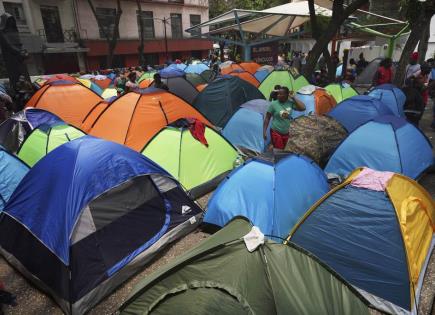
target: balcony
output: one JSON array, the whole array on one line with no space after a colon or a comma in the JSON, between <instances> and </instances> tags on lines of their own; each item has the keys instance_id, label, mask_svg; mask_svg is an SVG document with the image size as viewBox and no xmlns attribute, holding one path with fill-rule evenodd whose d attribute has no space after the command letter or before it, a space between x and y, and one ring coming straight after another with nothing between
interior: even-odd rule
<instances>
[{"instance_id":1,"label":"balcony","mask_svg":"<svg viewBox=\"0 0 435 315\"><path fill-rule=\"evenodd\" d=\"M83 48L81 42L82 40L78 38L76 31L74 29L66 30L52 30L48 33L46 33L45 29L39 29L37 32L39 37L42 41L42 51L45 53L66 53L85 52L89 50L87 48Z\"/></svg>"}]
</instances>

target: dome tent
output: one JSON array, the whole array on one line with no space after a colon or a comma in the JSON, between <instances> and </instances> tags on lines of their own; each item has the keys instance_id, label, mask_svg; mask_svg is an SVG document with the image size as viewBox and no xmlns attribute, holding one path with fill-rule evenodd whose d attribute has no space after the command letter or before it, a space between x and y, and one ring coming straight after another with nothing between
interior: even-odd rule
<instances>
[{"instance_id":1,"label":"dome tent","mask_svg":"<svg viewBox=\"0 0 435 315\"><path fill-rule=\"evenodd\" d=\"M248 161L241 167L236 168L218 187L209 201L207 207L207 211L204 218L204 222L222 227L234 217L240 215L249 218L264 234L279 237L285 237L291 229L311 206L327 192L329 188L325 174L316 164L309 159L302 156L288 155L277 161L271 162L256 158Z\"/></svg>"},{"instance_id":2,"label":"dome tent","mask_svg":"<svg viewBox=\"0 0 435 315\"><path fill-rule=\"evenodd\" d=\"M417 314L415 301L419 300L420 291L430 255L434 246L435 207L431 196L416 182L404 176L388 172L377 172L367 169L355 171L344 183L331 191L315 204L291 232L288 239L312 253L329 266L355 287L363 296L384 312L391 314Z\"/></svg>"},{"instance_id":3,"label":"dome tent","mask_svg":"<svg viewBox=\"0 0 435 315\"><path fill-rule=\"evenodd\" d=\"M236 149L223 137L211 128L205 126L205 130L204 135L208 145L202 143L194 137L189 130L189 122L184 119L180 119L164 128L151 139L141 153L161 166L183 185L183 187L189 191L191 196L195 199L213 190L226 175L235 166L235 162L239 155Z\"/></svg>"},{"instance_id":4,"label":"dome tent","mask_svg":"<svg viewBox=\"0 0 435 315\"><path fill-rule=\"evenodd\" d=\"M165 68L159 72L161 76L162 80L168 87L170 92L174 94L187 102L187 103L192 104L198 93L197 89L185 78L185 73L182 71Z\"/></svg>"},{"instance_id":5,"label":"dome tent","mask_svg":"<svg viewBox=\"0 0 435 315\"><path fill-rule=\"evenodd\" d=\"M255 99L264 99L263 95L251 84L243 80L233 76L228 75L226 76L220 77L209 83L203 91L199 93L192 106L195 108L208 118L215 126L224 127L225 125L234 113L240 106L248 101Z\"/></svg>"},{"instance_id":6,"label":"dome tent","mask_svg":"<svg viewBox=\"0 0 435 315\"><path fill-rule=\"evenodd\" d=\"M251 84L257 88L259 87L260 83L253 75L246 71L239 70L235 70L231 72L230 71L229 75L238 77L243 80Z\"/></svg>"},{"instance_id":7,"label":"dome tent","mask_svg":"<svg viewBox=\"0 0 435 315\"><path fill-rule=\"evenodd\" d=\"M243 67L243 70L248 72L253 75L254 75L257 70L261 67L261 65L257 63L252 61L247 61L249 62L242 62L239 64L242 69Z\"/></svg>"},{"instance_id":8,"label":"dome tent","mask_svg":"<svg viewBox=\"0 0 435 315\"><path fill-rule=\"evenodd\" d=\"M350 98L340 103L327 114L329 116L335 119L343 125L349 133L351 132L363 124L378 116L387 115L394 115L394 114L387 105L375 98L365 95L359 95Z\"/></svg>"},{"instance_id":9,"label":"dome tent","mask_svg":"<svg viewBox=\"0 0 435 315\"><path fill-rule=\"evenodd\" d=\"M292 118L296 119L295 118L306 115L323 115L329 112L336 104L335 99L327 93L324 89L318 88L312 85L307 86L303 87L296 93L295 97L299 100L305 105L306 109L303 111L292 111Z\"/></svg>"},{"instance_id":10,"label":"dome tent","mask_svg":"<svg viewBox=\"0 0 435 315\"><path fill-rule=\"evenodd\" d=\"M406 100L406 95L402 91L402 90L398 88L391 84L385 84L374 87L376 88L371 89L368 95L377 98L390 108L393 113L398 116L404 117L404 107Z\"/></svg>"},{"instance_id":11,"label":"dome tent","mask_svg":"<svg viewBox=\"0 0 435 315\"><path fill-rule=\"evenodd\" d=\"M321 310L325 314L345 315L349 314L360 315L368 315L370 305L362 296L328 267L311 255L292 244L285 245L276 243L267 239L252 252L248 251L243 238L252 230L252 225L244 218L239 217L231 221L226 227L206 239L191 250L144 279L135 287L125 303L120 308L121 315L145 314L195 314L199 315L214 314L230 315L237 314L316 314Z\"/></svg>"},{"instance_id":12,"label":"dome tent","mask_svg":"<svg viewBox=\"0 0 435 315\"><path fill-rule=\"evenodd\" d=\"M274 89L276 85L284 86L288 87L290 91L297 91L303 87L309 85L309 83L304 76L300 75L294 78L289 71L285 70L275 70L268 74L268 76L260 83L259 89L266 99L269 99L270 94Z\"/></svg>"},{"instance_id":13,"label":"dome tent","mask_svg":"<svg viewBox=\"0 0 435 315\"><path fill-rule=\"evenodd\" d=\"M200 74L204 72L205 71L210 70L210 68L204 64L202 63L197 63L195 64L191 64L187 66L184 70L185 73L191 73Z\"/></svg>"},{"instance_id":14,"label":"dome tent","mask_svg":"<svg viewBox=\"0 0 435 315\"><path fill-rule=\"evenodd\" d=\"M257 80L261 83L273 70L274 72L274 67L269 65L265 65L257 69L257 70L254 75Z\"/></svg>"},{"instance_id":15,"label":"dome tent","mask_svg":"<svg viewBox=\"0 0 435 315\"><path fill-rule=\"evenodd\" d=\"M358 95L358 93L352 86L347 83L342 82L344 83L333 83L326 86L325 89L330 94L333 96L337 103L339 103L351 97Z\"/></svg>"},{"instance_id":16,"label":"dome tent","mask_svg":"<svg viewBox=\"0 0 435 315\"><path fill-rule=\"evenodd\" d=\"M26 277L51 295L66 314L83 314L136 272L167 244L193 230L202 216L201 209L189 199L177 182L159 166L137 152L112 142L86 136L63 145L54 150L32 168L19 185L0 216L0 249L4 257Z\"/></svg>"},{"instance_id":17,"label":"dome tent","mask_svg":"<svg viewBox=\"0 0 435 315\"><path fill-rule=\"evenodd\" d=\"M381 171L389 171L403 174L409 177L416 179L427 169L433 165L432 146L430 142L422 132L412 124L408 123L405 119L394 116L379 116L361 126L353 131L338 147L331 157L325 168L325 172L337 174L341 176L346 176L355 168L364 166Z\"/></svg>"}]
</instances>

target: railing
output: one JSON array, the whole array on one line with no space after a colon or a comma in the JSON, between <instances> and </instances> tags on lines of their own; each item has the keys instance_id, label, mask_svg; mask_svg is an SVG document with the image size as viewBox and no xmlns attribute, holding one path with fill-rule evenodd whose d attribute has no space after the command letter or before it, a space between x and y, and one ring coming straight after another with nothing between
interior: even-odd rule
<instances>
[{"instance_id":1,"label":"railing","mask_svg":"<svg viewBox=\"0 0 435 315\"><path fill-rule=\"evenodd\" d=\"M53 43L61 43L65 42L70 43L74 43L79 41L79 36L78 38L77 33L74 29L66 30L65 30L61 32L54 32L48 35L46 33L45 29L39 29L37 32L39 37L40 36L43 40L44 42Z\"/></svg>"}]
</instances>

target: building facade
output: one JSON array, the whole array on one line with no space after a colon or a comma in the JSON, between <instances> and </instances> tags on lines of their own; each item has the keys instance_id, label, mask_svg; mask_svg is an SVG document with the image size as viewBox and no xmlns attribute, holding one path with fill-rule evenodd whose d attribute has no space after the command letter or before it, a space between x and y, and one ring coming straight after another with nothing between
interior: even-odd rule
<instances>
[{"instance_id":1,"label":"building facade","mask_svg":"<svg viewBox=\"0 0 435 315\"><path fill-rule=\"evenodd\" d=\"M107 31L113 32L117 4L116 0L92 0L96 14L94 15L87 0L0 0L0 12L6 12L12 14L16 19L24 48L28 51L30 56L27 62L31 75L95 70L106 68L108 45L105 35ZM206 57L213 44L209 41L192 38L184 31L191 26L208 20L208 0L140 0L145 41L144 49L146 64L152 65L161 64L168 60ZM139 62L138 57L140 15L138 9L137 0L121 0L122 13L120 17L118 42L114 54L114 67L126 67L137 66Z\"/></svg>"}]
</instances>

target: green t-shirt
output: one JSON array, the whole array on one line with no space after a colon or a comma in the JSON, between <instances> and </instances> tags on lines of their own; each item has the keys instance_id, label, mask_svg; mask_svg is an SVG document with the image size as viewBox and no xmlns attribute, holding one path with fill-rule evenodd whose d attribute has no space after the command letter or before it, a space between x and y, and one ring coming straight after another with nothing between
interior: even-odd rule
<instances>
[{"instance_id":1,"label":"green t-shirt","mask_svg":"<svg viewBox=\"0 0 435 315\"><path fill-rule=\"evenodd\" d=\"M285 103L281 103L277 100L272 102L271 103L267 112L271 114L273 119L272 121L271 128L279 133L284 134L288 134L290 125L290 116L294 106L294 103L288 99ZM282 118L282 114L283 110L289 112L289 118Z\"/></svg>"}]
</instances>

